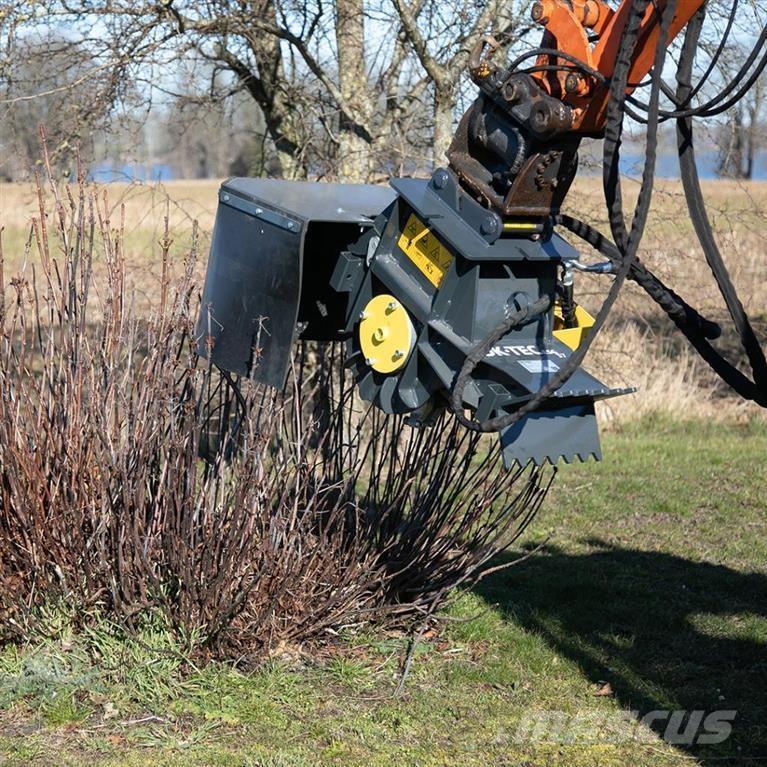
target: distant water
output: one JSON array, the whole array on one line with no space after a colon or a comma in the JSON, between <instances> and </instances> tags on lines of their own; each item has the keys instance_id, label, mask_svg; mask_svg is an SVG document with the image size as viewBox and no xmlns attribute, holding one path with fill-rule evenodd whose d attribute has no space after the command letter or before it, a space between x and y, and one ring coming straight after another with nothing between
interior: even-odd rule
<instances>
[{"instance_id":1,"label":"distant water","mask_svg":"<svg viewBox=\"0 0 767 767\"><path fill-rule=\"evenodd\" d=\"M715 150L706 152L697 152L696 157L699 175L703 179L717 179L718 154ZM658 155L656 170L656 176L660 178L679 178L679 172L678 157L674 154L667 153ZM624 174L636 176L641 175L644 163L644 155L636 153L628 153L621 156L621 169ZM757 155L754 170L754 180L767 180L767 150L762 150ZM600 171L599 161L591 160L583 164L582 172L586 175L597 175Z\"/></svg>"},{"instance_id":2,"label":"distant water","mask_svg":"<svg viewBox=\"0 0 767 767\"><path fill-rule=\"evenodd\" d=\"M89 175L91 179L100 182L126 182L135 181L146 182L169 181L178 177L173 167L169 164L159 163L148 165L133 163L114 163L106 161L95 165L91 168ZM696 154L699 174L702 179L716 179L718 156L717 151L703 151ZM663 153L657 157L656 176L660 178L679 178L678 157L671 153ZM621 169L624 174L635 176L641 175L645 155L628 152L621 156ZM601 158L593 155L587 158L582 156L581 171L583 175L599 175L601 171ZM754 172L754 180L767 180L767 149L757 154Z\"/></svg>"},{"instance_id":3,"label":"distant water","mask_svg":"<svg viewBox=\"0 0 767 767\"><path fill-rule=\"evenodd\" d=\"M116 163L105 161L90 167L89 178L94 181L102 183L123 182L156 182L173 180L176 176L171 165L160 163L148 165L136 163Z\"/></svg>"}]
</instances>

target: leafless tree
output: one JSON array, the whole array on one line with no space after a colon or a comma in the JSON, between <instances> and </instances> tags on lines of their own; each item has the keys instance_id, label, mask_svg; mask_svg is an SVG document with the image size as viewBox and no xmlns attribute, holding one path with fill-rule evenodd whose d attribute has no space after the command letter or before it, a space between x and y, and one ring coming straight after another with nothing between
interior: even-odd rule
<instances>
[{"instance_id":1,"label":"leafless tree","mask_svg":"<svg viewBox=\"0 0 767 767\"><path fill-rule=\"evenodd\" d=\"M432 0L412 3L405 0L391 0L401 24L401 34L414 53L424 73L433 97L433 164L442 162L452 137L459 81L465 69L471 50L480 38L491 29L504 50L522 39L532 28L527 22L530 2L513 3L506 0L492 0L486 4L464 3L460 6L449 5Z\"/></svg>"},{"instance_id":2,"label":"leafless tree","mask_svg":"<svg viewBox=\"0 0 767 767\"><path fill-rule=\"evenodd\" d=\"M397 145L402 147L398 170L411 170L441 161L451 135L460 78L471 48L482 34L493 31L508 45L527 31L526 0L493 0L485 5L466 2L451 6L431 0L338 0L329 8L319 0L301 3L272 0L237 2L233 0L164 0L148 3L119 0L101 3L86 0L33 2L24 0L9 10L16 36L60 30L90 55L89 78L107 71L115 84L129 84L148 99L155 90L178 91L167 72L190 56L209 62L219 98L242 90L258 104L283 176L332 175L358 182L392 170Z\"/></svg>"},{"instance_id":3,"label":"leafless tree","mask_svg":"<svg viewBox=\"0 0 767 767\"><path fill-rule=\"evenodd\" d=\"M753 178L757 156L760 150L765 147L767 138L767 77L761 77L743 100L731 110L721 132L719 159L717 168L719 175L724 177L749 180Z\"/></svg>"},{"instance_id":4,"label":"leafless tree","mask_svg":"<svg viewBox=\"0 0 767 767\"><path fill-rule=\"evenodd\" d=\"M31 34L8 38L0 80L0 141L4 147L2 172L7 177L15 177L19 168L32 166L39 155L38 124L45 122L58 162L66 169L72 165L74 144L91 138L96 127L118 99L129 101L132 95L129 83L120 80L107 68L94 70L89 50L82 42L45 30L32 30Z\"/></svg>"}]
</instances>

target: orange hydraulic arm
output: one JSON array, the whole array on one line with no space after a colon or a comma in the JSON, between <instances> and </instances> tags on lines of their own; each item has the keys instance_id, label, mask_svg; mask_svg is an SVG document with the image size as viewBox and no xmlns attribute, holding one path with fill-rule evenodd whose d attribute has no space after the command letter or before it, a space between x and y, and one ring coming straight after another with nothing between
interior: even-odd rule
<instances>
[{"instance_id":1,"label":"orange hydraulic arm","mask_svg":"<svg viewBox=\"0 0 767 767\"><path fill-rule=\"evenodd\" d=\"M634 0L622 0L615 11L602 0L537 0L532 7L532 18L545 28L541 45L502 68L490 61L500 46L491 38L480 40L469 58L469 70L481 93L462 118L447 154L451 167L469 192L505 217L545 219L559 210L578 169L578 145L584 136L601 136L604 132L610 89L625 30L632 22ZM633 37L635 42L625 87L629 94L645 79L653 66L661 31L661 21L671 0L649 0ZM704 6L706 0L676 0L666 36L672 41ZM537 57L534 66L519 66Z\"/></svg>"},{"instance_id":2,"label":"orange hydraulic arm","mask_svg":"<svg viewBox=\"0 0 767 767\"><path fill-rule=\"evenodd\" d=\"M623 0L615 11L601 0L537 0L532 9L533 20L545 27L542 47L563 52L579 60L608 79L612 76L621 36L628 19L631 5L630 0ZM533 74L545 91L566 103L573 111L572 132L584 134L598 133L603 128L609 93L609 88L592 75L575 71L569 60L547 54L539 57L537 64L541 66L558 65L565 69L538 71ZM657 0L648 5L638 36L629 82L637 85L648 74L652 66L660 29L659 20L667 0ZM669 39L675 38L707 0L678 0L676 11L669 30ZM590 35L600 38L594 45L588 41Z\"/></svg>"}]
</instances>

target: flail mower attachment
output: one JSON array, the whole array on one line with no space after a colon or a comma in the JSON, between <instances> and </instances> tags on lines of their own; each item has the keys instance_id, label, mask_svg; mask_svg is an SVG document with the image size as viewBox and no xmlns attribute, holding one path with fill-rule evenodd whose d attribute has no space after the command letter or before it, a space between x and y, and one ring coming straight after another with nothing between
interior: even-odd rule
<instances>
[{"instance_id":1,"label":"flail mower attachment","mask_svg":"<svg viewBox=\"0 0 767 767\"><path fill-rule=\"evenodd\" d=\"M511 314L542 302L549 308L508 329L474 364L460 396L463 405L479 423L519 409L565 363L588 330L591 318L578 306L568 327L563 327L557 287L560 273L579 257L576 250L542 223L505 225L501 217L465 194L451 170L439 169L430 180L399 179L392 182L393 191L384 187L235 178L222 185L198 329L200 352L221 369L276 387L284 386L294 340L347 341L347 363L357 381L362 398L391 414L408 414L411 426L427 424L434 413L447 406L467 357ZM541 406L499 434L506 465L601 457L594 401L628 392L609 388L580 368Z\"/></svg>"},{"instance_id":2,"label":"flail mower attachment","mask_svg":"<svg viewBox=\"0 0 767 767\"><path fill-rule=\"evenodd\" d=\"M767 407L767 362L713 238L694 161L692 116L714 116L741 99L767 65L765 28L742 69L713 100L694 108L691 75L705 14L703 0L622 0L616 10L600 0L540 0L532 4L532 19L544 29L541 46L502 66L492 60L502 46L491 37L479 40L469 55L469 72L480 93L460 121L447 155L450 169L438 169L429 180L401 179L392 182L393 190L372 186L233 179L222 185L198 333L200 349L217 367L277 387L284 386L293 343L297 338L320 341L347 340L347 360L363 398L390 414L407 414L410 425L427 424L435 412L448 407L464 427L481 432L498 432L506 465L601 457L593 403L631 390L610 389L579 367L594 336L609 314L626 279L634 279L663 310L717 374L744 398ZM697 312L639 261L638 251L650 208L660 117L676 119L683 187L695 231L738 332L755 378L751 380L710 344L722 330ZM603 182L613 242L585 223L559 213L578 168L578 146L584 136L605 137ZM633 108L647 112L647 154L632 224L627 227L619 181L621 135L629 97ZM572 277L574 269L616 275L595 322L575 303ZM672 112L661 109L663 63L673 37L685 30ZM576 251L552 229L561 224L609 259L603 263L581 265ZM650 84L647 104L632 92Z\"/></svg>"}]
</instances>

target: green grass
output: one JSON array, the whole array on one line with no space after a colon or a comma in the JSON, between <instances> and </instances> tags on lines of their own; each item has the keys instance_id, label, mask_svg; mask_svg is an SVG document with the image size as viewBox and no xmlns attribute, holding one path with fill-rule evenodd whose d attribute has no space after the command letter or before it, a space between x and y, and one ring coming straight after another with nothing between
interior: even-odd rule
<instances>
[{"instance_id":1,"label":"green grass","mask_svg":"<svg viewBox=\"0 0 767 767\"><path fill-rule=\"evenodd\" d=\"M6 648L0 656L0 765L226 765L246 767L306 767L310 765L441 765L482 766L606 765L749 764L748 757L767 757L767 572L767 471L767 427L663 422L644 423L604 438L605 462L563 468L546 507L525 541L543 547L529 559L493 576L453 605L441 631L419 645L403 698L393 697L407 637L380 633L349 635L339 644L311 654L295 647L248 673L220 663L197 667L161 626L150 624L140 636L127 640L108 625L86 637L75 635L52 614L50 637L25 648ZM655 731L639 729L639 737L609 744L598 733L620 721L621 712L661 709L737 709L732 737L721 746L684 748L665 743ZM581 739L576 743L518 740L518 727L531 712L558 712L577 717ZM594 694L607 681L613 695Z\"/></svg>"}]
</instances>

